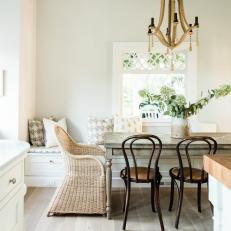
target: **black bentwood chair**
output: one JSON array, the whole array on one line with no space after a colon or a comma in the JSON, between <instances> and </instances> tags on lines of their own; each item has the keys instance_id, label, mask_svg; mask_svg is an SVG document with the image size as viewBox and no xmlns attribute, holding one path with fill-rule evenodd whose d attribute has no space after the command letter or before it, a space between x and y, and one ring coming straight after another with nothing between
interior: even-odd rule
<instances>
[{"instance_id":1,"label":"black bentwood chair","mask_svg":"<svg viewBox=\"0 0 231 231\"><path fill-rule=\"evenodd\" d=\"M122 144L123 155L124 155L126 166L120 173L121 178L124 180L126 193L124 203L123 210L124 214L123 229L124 231L126 228L126 224L128 212L130 197L131 186L131 182L138 183L151 183L151 201L152 211L155 212L155 205L156 205L160 223L161 230L164 231L164 227L160 205L159 196L159 187L162 176L160 175L158 164L162 148L162 143L160 139L154 135L143 134L131 136L124 140ZM145 140L145 142L149 142L152 148L150 154L149 161L146 167L137 165L137 160L134 148L136 142L141 140ZM151 168L152 162L153 164L153 168Z\"/></svg>"},{"instance_id":2,"label":"black bentwood chair","mask_svg":"<svg viewBox=\"0 0 231 231\"><path fill-rule=\"evenodd\" d=\"M178 158L179 162L179 167L175 167L169 170L169 174L171 178L171 191L170 198L169 211L173 210L172 209L174 196L174 184L176 184L178 191L179 196L177 212L175 224L175 228L178 228L183 199L184 183L189 183L198 184L197 195L198 212L201 212L201 184L208 183L208 176L203 169L193 168L189 153L191 144L196 142L199 143L204 143L208 145L204 153L201 154L216 154L217 148L217 143L212 137L202 136L196 136L194 137L190 137L183 140L179 142L176 148ZM180 182L179 188L176 180ZM183 156L185 157L183 163ZM209 152L206 153L206 150Z\"/></svg>"}]
</instances>

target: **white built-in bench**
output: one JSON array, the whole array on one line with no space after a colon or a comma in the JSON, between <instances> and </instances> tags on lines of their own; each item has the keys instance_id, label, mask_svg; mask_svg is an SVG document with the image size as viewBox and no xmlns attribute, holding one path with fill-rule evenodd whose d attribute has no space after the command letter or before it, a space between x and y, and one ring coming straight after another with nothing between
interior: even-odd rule
<instances>
[{"instance_id":1,"label":"white built-in bench","mask_svg":"<svg viewBox=\"0 0 231 231\"><path fill-rule=\"evenodd\" d=\"M39 147L35 147L31 146L30 150L29 150L27 158L25 160L25 182L28 187L56 187L61 183L64 176L64 163L62 155L59 147L46 148L45 146ZM99 146L103 149L105 147L101 146ZM102 161L104 161L104 157L102 157Z\"/></svg>"},{"instance_id":2,"label":"white built-in bench","mask_svg":"<svg viewBox=\"0 0 231 231\"><path fill-rule=\"evenodd\" d=\"M64 175L64 163L59 147L45 148L47 147L34 147L32 146L28 152L28 156L25 161L25 181L27 186L34 187L55 187L60 184L61 181Z\"/></svg>"},{"instance_id":3,"label":"white built-in bench","mask_svg":"<svg viewBox=\"0 0 231 231\"><path fill-rule=\"evenodd\" d=\"M59 147L45 148L47 147L34 147L32 145L28 153L28 156L25 161L25 182L28 187L57 187L61 183L64 176L64 163L62 155ZM122 158L113 160L113 166L112 170L113 180L113 187L124 187L124 184L120 177L120 170L125 167L124 159ZM104 146L98 145L103 149L104 149Z\"/></svg>"}]
</instances>

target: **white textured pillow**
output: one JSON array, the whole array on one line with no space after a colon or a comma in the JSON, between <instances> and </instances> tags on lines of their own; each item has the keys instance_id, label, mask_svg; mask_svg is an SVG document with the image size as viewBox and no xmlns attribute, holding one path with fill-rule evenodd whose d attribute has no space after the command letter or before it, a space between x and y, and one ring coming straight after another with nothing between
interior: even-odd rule
<instances>
[{"instance_id":1,"label":"white textured pillow","mask_svg":"<svg viewBox=\"0 0 231 231\"><path fill-rule=\"evenodd\" d=\"M92 117L88 117L88 142L92 144L103 144L104 142L104 133L107 132L113 132L113 118L102 118Z\"/></svg>"},{"instance_id":2,"label":"white textured pillow","mask_svg":"<svg viewBox=\"0 0 231 231\"><path fill-rule=\"evenodd\" d=\"M43 117L43 121L45 133L45 146L49 148L50 147L58 146L58 143L56 138L55 131L54 129L56 125L60 126L61 127L66 131L67 131L66 119L65 118L61 119L60 120L56 122L52 120L44 118Z\"/></svg>"},{"instance_id":3,"label":"white textured pillow","mask_svg":"<svg viewBox=\"0 0 231 231\"><path fill-rule=\"evenodd\" d=\"M134 117L121 117L117 115L114 118L114 132L133 132L138 133L142 132L142 119L139 117L138 116Z\"/></svg>"}]
</instances>

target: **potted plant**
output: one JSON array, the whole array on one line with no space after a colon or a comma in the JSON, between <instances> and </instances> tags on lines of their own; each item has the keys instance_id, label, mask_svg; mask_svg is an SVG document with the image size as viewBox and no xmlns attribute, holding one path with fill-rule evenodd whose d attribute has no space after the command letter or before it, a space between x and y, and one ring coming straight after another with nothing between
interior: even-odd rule
<instances>
[{"instance_id":1,"label":"potted plant","mask_svg":"<svg viewBox=\"0 0 231 231\"><path fill-rule=\"evenodd\" d=\"M160 111L165 113L163 115L168 115L172 117L171 134L172 138L183 138L188 136L189 134L188 118L196 114L210 102L213 98L217 98L225 96L231 93L231 85L224 85L216 89L208 90L208 95L200 99L194 103L188 103L184 95L176 94L175 90L171 88L166 86L162 87L159 94L154 94L146 89L139 91L139 95L142 97L142 101L139 107L149 104L154 105L158 105Z\"/></svg>"}]
</instances>

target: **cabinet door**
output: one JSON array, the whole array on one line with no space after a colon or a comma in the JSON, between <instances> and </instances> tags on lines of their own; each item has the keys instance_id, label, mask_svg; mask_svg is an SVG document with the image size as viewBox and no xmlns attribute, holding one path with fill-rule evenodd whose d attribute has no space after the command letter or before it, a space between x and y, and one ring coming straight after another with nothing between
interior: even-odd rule
<instances>
[{"instance_id":1,"label":"cabinet door","mask_svg":"<svg viewBox=\"0 0 231 231\"><path fill-rule=\"evenodd\" d=\"M24 219L23 221L24 199L22 193L18 192L12 199L8 201L6 205L1 208L0 213L0 230L9 231L23 231L23 227Z\"/></svg>"},{"instance_id":2,"label":"cabinet door","mask_svg":"<svg viewBox=\"0 0 231 231\"><path fill-rule=\"evenodd\" d=\"M0 186L1 184L0 191L0 201L17 187L22 184L24 175L23 172L24 166L23 161L21 161L15 165L12 165L12 167L0 177Z\"/></svg>"}]
</instances>

